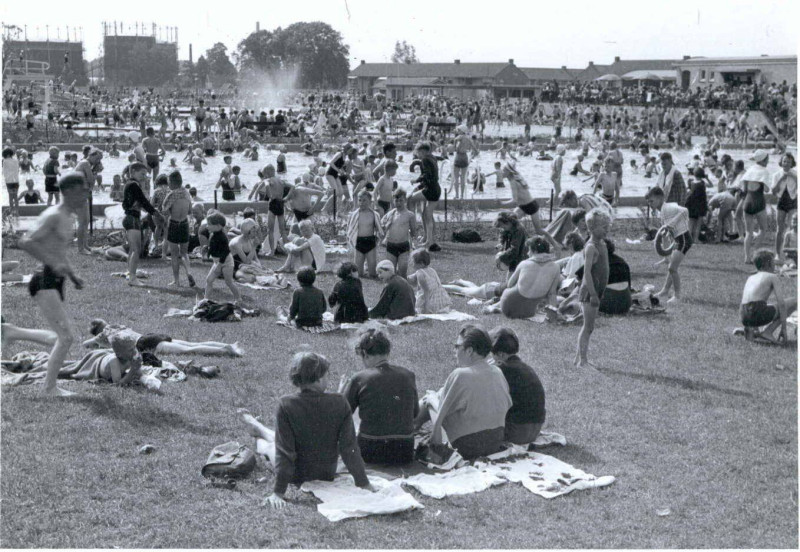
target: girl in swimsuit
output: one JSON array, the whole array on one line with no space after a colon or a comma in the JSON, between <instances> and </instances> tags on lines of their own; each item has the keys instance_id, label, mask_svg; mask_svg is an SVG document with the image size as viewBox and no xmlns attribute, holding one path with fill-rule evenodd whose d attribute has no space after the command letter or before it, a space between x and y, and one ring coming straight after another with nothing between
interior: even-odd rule
<instances>
[{"instance_id":1,"label":"girl in swimsuit","mask_svg":"<svg viewBox=\"0 0 800 552\"><path fill-rule=\"evenodd\" d=\"M789 153L785 153L781 158L780 165L782 170L773 175L771 191L775 196L779 198L776 215L777 229L775 240L777 257L782 259L782 253L783 237L786 230L786 220L791 218L791 214L796 212L798 203L797 196L797 174L794 168L796 164L794 157Z\"/></svg>"},{"instance_id":2,"label":"girl in swimsuit","mask_svg":"<svg viewBox=\"0 0 800 552\"><path fill-rule=\"evenodd\" d=\"M461 134L455 139L455 156L453 164L453 182L455 189L455 198L465 198L467 172L469 165L469 150L477 154L477 148L470 138L465 134L466 130L464 127L460 127Z\"/></svg>"},{"instance_id":3,"label":"girl in swimsuit","mask_svg":"<svg viewBox=\"0 0 800 552\"><path fill-rule=\"evenodd\" d=\"M755 225L757 221L761 230L758 241L762 241L767 232L768 222L766 210L765 191L767 186L766 182L771 177L766 168L767 156L748 169L742 176L741 185L745 194L743 205L745 228L746 233L744 243L745 263L752 264L751 250L755 236Z\"/></svg>"}]
</instances>

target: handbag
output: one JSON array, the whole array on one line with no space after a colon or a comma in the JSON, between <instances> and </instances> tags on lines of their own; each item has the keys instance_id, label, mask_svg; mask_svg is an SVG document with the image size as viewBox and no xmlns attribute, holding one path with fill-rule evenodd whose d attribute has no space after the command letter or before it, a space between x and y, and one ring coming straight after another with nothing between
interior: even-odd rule
<instances>
[{"instance_id":1,"label":"handbag","mask_svg":"<svg viewBox=\"0 0 800 552\"><path fill-rule=\"evenodd\" d=\"M213 449L201 471L202 475L209 478L214 478L237 479L245 477L252 472L256 464L256 457L253 451L249 448L234 441L232 441L218 446Z\"/></svg>"}]
</instances>

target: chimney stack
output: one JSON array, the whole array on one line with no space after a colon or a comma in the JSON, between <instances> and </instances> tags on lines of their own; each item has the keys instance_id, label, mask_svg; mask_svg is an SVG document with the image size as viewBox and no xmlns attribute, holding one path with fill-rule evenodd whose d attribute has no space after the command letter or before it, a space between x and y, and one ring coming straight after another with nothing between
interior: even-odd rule
<instances>
[{"instance_id":1,"label":"chimney stack","mask_svg":"<svg viewBox=\"0 0 800 552\"><path fill-rule=\"evenodd\" d=\"M683 55L682 58L684 60L686 60L690 59L691 56L687 55Z\"/></svg>"},{"instance_id":2,"label":"chimney stack","mask_svg":"<svg viewBox=\"0 0 800 552\"><path fill-rule=\"evenodd\" d=\"M567 70L567 68L564 64L563 66L561 66L562 71L563 70Z\"/></svg>"},{"instance_id":3,"label":"chimney stack","mask_svg":"<svg viewBox=\"0 0 800 552\"><path fill-rule=\"evenodd\" d=\"M460 59L455 59L454 62L454 64L460 64L461 59L460 61Z\"/></svg>"},{"instance_id":4,"label":"chimney stack","mask_svg":"<svg viewBox=\"0 0 800 552\"><path fill-rule=\"evenodd\" d=\"M190 42L189 47L189 62L192 63L193 63L193 58L192 45Z\"/></svg>"},{"instance_id":5,"label":"chimney stack","mask_svg":"<svg viewBox=\"0 0 800 552\"><path fill-rule=\"evenodd\" d=\"M260 22L256 21L256 32L259 32L260 30Z\"/></svg>"},{"instance_id":6,"label":"chimney stack","mask_svg":"<svg viewBox=\"0 0 800 552\"><path fill-rule=\"evenodd\" d=\"M588 64L591 67L595 66L594 65L593 61L589 61Z\"/></svg>"},{"instance_id":7,"label":"chimney stack","mask_svg":"<svg viewBox=\"0 0 800 552\"><path fill-rule=\"evenodd\" d=\"M619 56L615 56L614 61L616 63L620 62L620 58Z\"/></svg>"},{"instance_id":8,"label":"chimney stack","mask_svg":"<svg viewBox=\"0 0 800 552\"><path fill-rule=\"evenodd\" d=\"M366 63L365 60L362 59L361 61L361 65L364 65Z\"/></svg>"},{"instance_id":9,"label":"chimney stack","mask_svg":"<svg viewBox=\"0 0 800 552\"><path fill-rule=\"evenodd\" d=\"M514 60L513 58L509 58L508 63L512 65L514 65Z\"/></svg>"}]
</instances>

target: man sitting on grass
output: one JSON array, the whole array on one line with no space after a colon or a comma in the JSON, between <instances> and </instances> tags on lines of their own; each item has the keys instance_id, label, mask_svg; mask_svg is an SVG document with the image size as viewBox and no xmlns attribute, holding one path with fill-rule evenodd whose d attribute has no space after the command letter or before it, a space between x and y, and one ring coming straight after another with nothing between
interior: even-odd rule
<instances>
[{"instance_id":1,"label":"man sitting on grass","mask_svg":"<svg viewBox=\"0 0 800 552\"><path fill-rule=\"evenodd\" d=\"M744 335L748 341L760 338L772 343L785 344L787 340L787 331L786 322L787 316L797 309L797 301L796 297L783 298L779 292L779 278L774 272L775 255L771 250L761 249L754 257L754 263L758 272L748 278L745 284L740 309L741 318L744 328ZM774 293L778 304L767 304L767 300ZM781 329L777 342L773 335L779 324ZM767 326L763 331L757 331L762 326Z\"/></svg>"}]
</instances>

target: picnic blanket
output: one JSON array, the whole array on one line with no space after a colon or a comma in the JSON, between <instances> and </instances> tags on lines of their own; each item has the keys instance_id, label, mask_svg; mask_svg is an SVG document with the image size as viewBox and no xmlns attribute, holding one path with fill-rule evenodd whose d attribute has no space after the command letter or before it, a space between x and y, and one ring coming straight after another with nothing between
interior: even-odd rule
<instances>
[{"instance_id":1,"label":"picnic blanket","mask_svg":"<svg viewBox=\"0 0 800 552\"><path fill-rule=\"evenodd\" d=\"M334 316L332 313L328 312L323 313L323 319L322 326L304 327L298 327L295 322L288 319L289 313L287 308L283 307L279 307L277 311L277 317L276 324L287 328L315 334L326 333L342 329L341 326L333 321Z\"/></svg>"},{"instance_id":2,"label":"picnic blanket","mask_svg":"<svg viewBox=\"0 0 800 552\"><path fill-rule=\"evenodd\" d=\"M26 274L22 276L22 280L18 280L12 281L3 280L0 285L5 286L10 286L25 285L29 284L32 278L33 274Z\"/></svg>"},{"instance_id":3,"label":"picnic blanket","mask_svg":"<svg viewBox=\"0 0 800 552\"><path fill-rule=\"evenodd\" d=\"M430 314L420 314L395 320L380 319L376 322L388 326L396 326L414 323L427 320L446 321L463 321L476 320L475 316L458 311L450 311L446 313ZM344 329L358 329L371 322L363 323L343 323L340 327ZM370 321L373 323L376 321Z\"/></svg>"}]
</instances>

